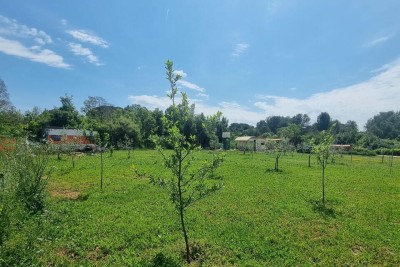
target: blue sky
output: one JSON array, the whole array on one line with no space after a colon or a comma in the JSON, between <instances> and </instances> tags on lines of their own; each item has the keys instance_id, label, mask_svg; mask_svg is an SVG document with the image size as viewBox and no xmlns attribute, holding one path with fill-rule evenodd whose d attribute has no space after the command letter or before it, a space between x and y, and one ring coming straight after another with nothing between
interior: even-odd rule
<instances>
[{"instance_id":1,"label":"blue sky","mask_svg":"<svg viewBox=\"0 0 400 267\"><path fill-rule=\"evenodd\" d=\"M12 103L20 110L25 111L37 106L43 109L60 105L59 98L65 94L71 95L78 110L87 96L101 96L114 105L124 107L131 104L139 104L152 108L165 108L172 102L165 96L169 86L165 77L164 62L169 59L174 61L174 67L183 77L179 86L196 105L196 111L210 115L220 110L231 122L243 122L255 125L257 121L273 115L293 116L298 113L307 113L314 122L321 111L328 111L332 118L342 121L355 120L361 130L367 120L380 111L399 110L400 94L400 0L344 1L290 0L284 1L238 0L202 1L50 1L0 0L0 76L6 83Z\"/></svg>"}]
</instances>

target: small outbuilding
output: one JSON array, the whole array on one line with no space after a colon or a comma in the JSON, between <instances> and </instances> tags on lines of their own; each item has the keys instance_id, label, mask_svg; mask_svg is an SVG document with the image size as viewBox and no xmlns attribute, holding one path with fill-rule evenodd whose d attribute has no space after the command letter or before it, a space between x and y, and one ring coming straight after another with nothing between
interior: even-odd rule
<instances>
[{"instance_id":1,"label":"small outbuilding","mask_svg":"<svg viewBox=\"0 0 400 267\"><path fill-rule=\"evenodd\" d=\"M235 139L236 145L236 149L244 151L249 150L254 150L255 143L256 141L256 137L252 136L240 136L242 137L238 137Z\"/></svg>"},{"instance_id":2,"label":"small outbuilding","mask_svg":"<svg viewBox=\"0 0 400 267\"><path fill-rule=\"evenodd\" d=\"M95 144L94 135L97 132L75 129L53 128L49 128L47 129L46 130L46 140L54 144L68 143L85 144Z\"/></svg>"}]
</instances>

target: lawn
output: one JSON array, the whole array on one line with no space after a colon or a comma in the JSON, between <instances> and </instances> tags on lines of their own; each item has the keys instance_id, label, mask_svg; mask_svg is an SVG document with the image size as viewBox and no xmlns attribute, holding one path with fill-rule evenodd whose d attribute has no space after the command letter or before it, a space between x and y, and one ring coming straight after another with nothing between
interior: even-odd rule
<instances>
[{"instance_id":1,"label":"lawn","mask_svg":"<svg viewBox=\"0 0 400 267\"><path fill-rule=\"evenodd\" d=\"M311 167L308 167L308 155L297 154L282 156L279 163L280 171L273 171L274 157L265 153L245 154L230 150L217 174L223 177L224 187L216 193L193 204L187 211L188 234L195 260L192 266L400 266L400 160L395 157L391 174L386 158L383 164L380 157L345 156L336 158L335 164L328 164L326 171L326 208L321 207L321 169L313 157ZM149 175L161 176L166 174L160 154L152 150L135 150L129 160L127 151L115 151L112 156L106 155L104 166L104 187L100 190L100 155L76 157L73 169L71 159L64 155L61 161L52 156L49 166L53 170L49 182L49 203L40 226L42 230L33 247L41 265L53 266L184 266L184 241L178 224L178 215L169 199L167 192L149 182ZM204 151L197 153L200 159L211 158L211 152Z\"/></svg>"}]
</instances>

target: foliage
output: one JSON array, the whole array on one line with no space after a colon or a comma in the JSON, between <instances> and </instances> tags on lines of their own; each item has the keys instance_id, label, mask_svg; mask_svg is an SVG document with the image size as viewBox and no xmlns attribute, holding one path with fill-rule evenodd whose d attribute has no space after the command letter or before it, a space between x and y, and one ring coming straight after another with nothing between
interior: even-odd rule
<instances>
[{"instance_id":1,"label":"foliage","mask_svg":"<svg viewBox=\"0 0 400 267\"><path fill-rule=\"evenodd\" d=\"M274 170L275 171L279 171L279 158L286 153L289 149L289 143L287 139L278 140L268 139L265 145L266 147L266 151L269 153L273 154L275 159Z\"/></svg>"},{"instance_id":2,"label":"foliage","mask_svg":"<svg viewBox=\"0 0 400 267\"><path fill-rule=\"evenodd\" d=\"M164 187L168 190L171 200L179 214L181 229L184 237L186 250L186 259L187 263L191 263L191 257L190 248L185 217L187 207L194 202L203 198L221 188L220 180L215 181L214 171L223 162L223 156L215 155L211 163L205 162L197 169L193 169L193 165L196 159L192 153L199 149L196 143L196 136L188 136L187 124L193 116L189 111L187 98L186 94L182 93L182 102L177 106L175 106L174 97L177 91L176 86L176 82L180 79L179 75L174 74L172 61L166 61L167 77L171 85L171 98L173 103L163 120L166 126L167 134L162 141L159 137L154 136L153 140L156 145L157 149L163 157L166 168L171 171L171 176L167 177L152 177L151 181ZM172 149L172 154L167 154L163 148L163 144ZM218 113L213 121L217 121L221 114Z\"/></svg>"},{"instance_id":3,"label":"foliage","mask_svg":"<svg viewBox=\"0 0 400 267\"><path fill-rule=\"evenodd\" d=\"M17 145L9 152L4 151L0 152L0 266L23 266L37 262L33 247L37 243L38 233L41 227L41 217L45 210L47 194L47 182L49 178L49 169L46 170L48 159L48 152L46 146L29 146L25 144L21 144L22 139L18 139Z\"/></svg>"},{"instance_id":4,"label":"foliage","mask_svg":"<svg viewBox=\"0 0 400 267\"><path fill-rule=\"evenodd\" d=\"M4 81L0 78L0 112L2 112L6 111L10 109L12 105L9 98L9 94L7 88L7 87Z\"/></svg>"},{"instance_id":5,"label":"foliage","mask_svg":"<svg viewBox=\"0 0 400 267\"><path fill-rule=\"evenodd\" d=\"M400 156L400 149L398 148L394 149L390 149L384 148L386 149L381 149L375 150L375 153L378 154L389 155Z\"/></svg>"},{"instance_id":6,"label":"foliage","mask_svg":"<svg viewBox=\"0 0 400 267\"><path fill-rule=\"evenodd\" d=\"M346 153L350 153L354 155L369 156L375 156L377 155L376 151L365 148L360 147L356 147L349 152Z\"/></svg>"},{"instance_id":7,"label":"foliage","mask_svg":"<svg viewBox=\"0 0 400 267\"><path fill-rule=\"evenodd\" d=\"M389 111L387 112L380 112L379 114L368 120L365 127L368 134L369 133L375 135L380 138L385 139L400 139L400 111L395 112L393 111Z\"/></svg>"},{"instance_id":8,"label":"foliage","mask_svg":"<svg viewBox=\"0 0 400 267\"><path fill-rule=\"evenodd\" d=\"M289 125L290 121L290 117L276 116L269 116L266 121L268 126L272 133L277 134L279 128L286 127Z\"/></svg>"},{"instance_id":9,"label":"foliage","mask_svg":"<svg viewBox=\"0 0 400 267\"><path fill-rule=\"evenodd\" d=\"M318 114L316 125L316 126L319 132L320 131L328 130L331 124L331 118L329 114L330 113L325 112L321 112L319 116Z\"/></svg>"},{"instance_id":10,"label":"foliage","mask_svg":"<svg viewBox=\"0 0 400 267\"><path fill-rule=\"evenodd\" d=\"M252 126L246 123L233 123L229 125L229 130L232 134L232 136L255 136L259 135L260 131L253 126Z\"/></svg>"},{"instance_id":11,"label":"foliage","mask_svg":"<svg viewBox=\"0 0 400 267\"><path fill-rule=\"evenodd\" d=\"M176 84L176 82L182 78L182 76L178 74L175 73L173 69L173 62L169 60L167 60L167 62L165 64L166 71L167 77L166 77L169 82L171 89L171 90L168 94L168 98L169 96L172 101L174 107L175 105L175 97L178 91Z\"/></svg>"},{"instance_id":12,"label":"foliage","mask_svg":"<svg viewBox=\"0 0 400 267\"><path fill-rule=\"evenodd\" d=\"M102 97L96 96L90 96L84 101L83 106L81 109L82 112L88 115L91 111L93 115L96 108L99 108L98 110L101 111L105 110L100 107L108 106L112 106ZM103 115L102 113L100 116Z\"/></svg>"},{"instance_id":13,"label":"foliage","mask_svg":"<svg viewBox=\"0 0 400 267\"><path fill-rule=\"evenodd\" d=\"M0 191L4 194L12 195L15 199L19 201L28 212L33 214L42 212L45 206L46 189L45 170L48 160L48 147L44 145L40 145L39 147L32 147L25 144L23 145L18 144L12 152L1 154L1 168L3 171L3 178Z\"/></svg>"},{"instance_id":14,"label":"foliage","mask_svg":"<svg viewBox=\"0 0 400 267\"><path fill-rule=\"evenodd\" d=\"M329 131L325 131L325 130L320 133L319 143L313 145L313 149L312 150L315 154L320 165L321 165L322 171L322 204L324 208L325 206L325 169L328 163L328 160L333 156L331 148L331 146L333 143L334 138L331 132L334 126L332 127L331 127Z\"/></svg>"},{"instance_id":15,"label":"foliage","mask_svg":"<svg viewBox=\"0 0 400 267\"><path fill-rule=\"evenodd\" d=\"M179 214L181 226L185 241L186 247L186 259L189 264L191 260L190 248L185 222L185 215L187 207L194 202L207 196L221 188L222 185L220 179L214 175L215 169L220 166L223 160L223 156L215 154L211 162L205 161L199 168L192 168L196 158L192 155L198 148L195 144L195 136L188 140L184 136L176 125L171 125L168 129L168 136L162 141L172 147L172 154L167 154L161 146L162 142L157 138L154 139L158 150L162 154L166 168L170 170L172 175L168 177L152 177L151 181L167 189L170 195L170 198Z\"/></svg>"},{"instance_id":16,"label":"foliage","mask_svg":"<svg viewBox=\"0 0 400 267\"><path fill-rule=\"evenodd\" d=\"M221 164L224 158L223 154L213 154L213 159L210 161L206 160L202 162L201 166L196 168L193 166L196 159L192 154L200 150L194 143L194 137L189 141L181 134L176 126L172 126L168 131L168 136L162 141L155 137L154 141L157 145L157 149L161 154L164 160L165 167L171 171L172 177L152 177L152 182L169 188L171 200L176 206L176 210L180 210L182 204L183 210L194 202L203 198L221 188L222 184L220 178L214 175L215 171ZM161 143L168 143L173 147L172 154L162 148ZM181 188L181 196L179 192L178 183ZM215 180L215 184L210 182Z\"/></svg>"}]
</instances>

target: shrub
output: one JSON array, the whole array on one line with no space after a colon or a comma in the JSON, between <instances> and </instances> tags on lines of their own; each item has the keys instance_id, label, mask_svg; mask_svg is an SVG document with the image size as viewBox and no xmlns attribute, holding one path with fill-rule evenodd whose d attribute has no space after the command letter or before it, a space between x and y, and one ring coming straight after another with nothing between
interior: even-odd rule
<instances>
[{"instance_id":1,"label":"shrub","mask_svg":"<svg viewBox=\"0 0 400 267\"><path fill-rule=\"evenodd\" d=\"M30 147L26 145L17 145L14 150L6 153L0 153L0 258L0 266L15 266L19 265L23 266L28 264L34 262L34 256L31 252L32 244L36 240L37 236L36 226L41 225L39 221L41 216L35 216L44 210L46 194L47 190L45 176L45 171L48 159L47 152L47 147L40 146L36 147Z\"/></svg>"},{"instance_id":2,"label":"shrub","mask_svg":"<svg viewBox=\"0 0 400 267\"><path fill-rule=\"evenodd\" d=\"M46 187L47 183L44 178L44 174L48 160L47 152L47 148L42 146L33 148L25 146L22 146L15 150L12 154L7 157L7 166L6 175L9 177L4 180L8 183L8 186L11 194L15 194L16 201L20 201L29 213L37 213L43 211L45 205Z\"/></svg>"},{"instance_id":3,"label":"shrub","mask_svg":"<svg viewBox=\"0 0 400 267\"><path fill-rule=\"evenodd\" d=\"M393 154L395 156L400 156L400 149L391 149L385 148L383 149L376 149L375 152L376 154L385 155L391 155Z\"/></svg>"},{"instance_id":4,"label":"shrub","mask_svg":"<svg viewBox=\"0 0 400 267\"><path fill-rule=\"evenodd\" d=\"M375 156L378 154L373 150L372 150L364 148L355 148L350 152L347 153L352 153L354 155L371 156Z\"/></svg>"}]
</instances>

